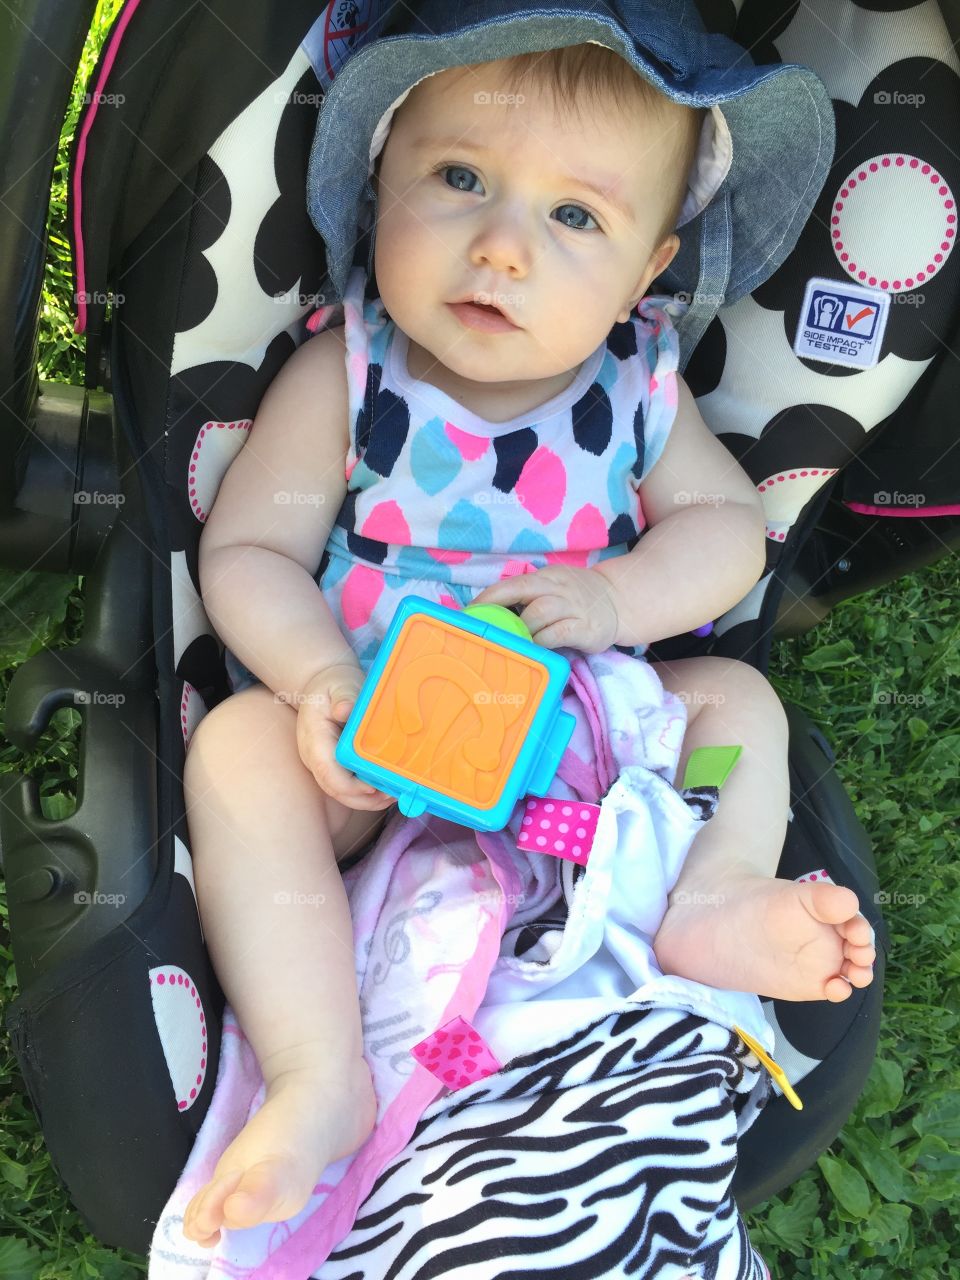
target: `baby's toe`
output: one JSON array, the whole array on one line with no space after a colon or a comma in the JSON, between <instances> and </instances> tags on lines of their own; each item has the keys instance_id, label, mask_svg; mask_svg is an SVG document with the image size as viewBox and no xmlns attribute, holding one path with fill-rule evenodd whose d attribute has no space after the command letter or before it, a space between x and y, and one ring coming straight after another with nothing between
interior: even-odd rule
<instances>
[{"instance_id":1,"label":"baby's toe","mask_svg":"<svg viewBox=\"0 0 960 1280\"><path fill-rule=\"evenodd\" d=\"M876 951L872 945L862 946L854 946L847 943L843 947L845 959L860 967L871 968L876 961Z\"/></svg>"},{"instance_id":2,"label":"baby's toe","mask_svg":"<svg viewBox=\"0 0 960 1280\"><path fill-rule=\"evenodd\" d=\"M238 1185L242 1175L239 1170L214 1179L191 1201L184 1218L184 1232L193 1239L207 1247L210 1240L216 1242L219 1227L223 1224L223 1209L224 1201Z\"/></svg>"},{"instance_id":3,"label":"baby's toe","mask_svg":"<svg viewBox=\"0 0 960 1280\"><path fill-rule=\"evenodd\" d=\"M837 924L838 931L845 940L855 946L865 947L874 943L874 933L872 927L862 914L858 912L851 919Z\"/></svg>"},{"instance_id":4,"label":"baby's toe","mask_svg":"<svg viewBox=\"0 0 960 1280\"><path fill-rule=\"evenodd\" d=\"M841 972L849 981L853 987L861 988L869 985L873 978L873 967L858 965L846 959L841 968Z\"/></svg>"},{"instance_id":5,"label":"baby's toe","mask_svg":"<svg viewBox=\"0 0 960 1280\"><path fill-rule=\"evenodd\" d=\"M852 986L842 978L838 976L834 976L826 981L824 989L824 998L831 1002L838 1003L848 999L852 990Z\"/></svg>"},{"instance_id":6,"label":"baby's toe","mask_svg":"<svg viewBox=\"0 0 960 1280\"><path fill-rule=\"evenodd\" d=\"M244 1228L256 1225L264 1221L278 1221L289 1215L282 1212L286 1191L283 1166L280 1161L267 1159L259 1162L246 1171L240 1184L227 1199L224 1205L224 1224L229 1228Z\"/></svg>"}]
</instances>

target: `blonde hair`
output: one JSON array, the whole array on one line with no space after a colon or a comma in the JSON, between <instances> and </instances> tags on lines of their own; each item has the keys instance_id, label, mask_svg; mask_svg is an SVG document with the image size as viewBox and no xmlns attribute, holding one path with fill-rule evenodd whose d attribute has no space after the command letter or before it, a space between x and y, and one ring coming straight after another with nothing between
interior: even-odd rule
<instances>
[{"instance_id":1,"label":"blonde hair","mask_svg":"<svg viewBox=\"0 0 960 1280\"><path fill-rule=\"evenodd\" d=\"M654 114L658 122L670 126L677 135L672 155L676 168L676 183L658 235L656 247L674 230L686 196L686 180L695 159L706 109L675 103L633 69L627 61L613 50L594 44L579 44L545 51L516 55L502 60L506 80L512 92L520 92L526 82L552 92L554 104L562 112L580 112L581 103L586 99L598 106L627 102L635 109Z\"/></svg>"}]
</instances>

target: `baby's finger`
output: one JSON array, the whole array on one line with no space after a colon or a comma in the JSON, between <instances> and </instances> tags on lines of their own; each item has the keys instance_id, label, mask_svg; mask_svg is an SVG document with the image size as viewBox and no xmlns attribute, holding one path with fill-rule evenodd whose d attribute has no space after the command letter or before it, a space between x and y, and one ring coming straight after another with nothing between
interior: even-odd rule
<instances>
[{"instance_id":1,"label":"baby's finger","mask_svg":"<svg viewBox=\"0 0 960 1280\"><path fill-rule=\"evenodd\" d=\"M484 589L473 598L470 603L480 605L495 604L509 607L529 602L543 592L543 584L536 582L536 574L522 574L501 580Z\"/></svg>"}]
</instances>

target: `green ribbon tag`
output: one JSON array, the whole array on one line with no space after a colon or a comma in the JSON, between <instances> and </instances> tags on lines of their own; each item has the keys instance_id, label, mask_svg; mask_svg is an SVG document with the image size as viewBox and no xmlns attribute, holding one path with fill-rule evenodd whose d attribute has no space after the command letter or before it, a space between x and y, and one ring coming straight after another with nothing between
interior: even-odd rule
<instances>
[{"instance_id":1,"label":"green ribbon tag","mask_svg":"<svg viewBox=\"0 0 960 1280\"><path fill-rule=\"evenodd\" d=\"M681 789L694 789L706 786L714 786L721 788L727 779L742 751L742 746L710 746L696 748L688 758Z\"/></svg>"}]
</instances>

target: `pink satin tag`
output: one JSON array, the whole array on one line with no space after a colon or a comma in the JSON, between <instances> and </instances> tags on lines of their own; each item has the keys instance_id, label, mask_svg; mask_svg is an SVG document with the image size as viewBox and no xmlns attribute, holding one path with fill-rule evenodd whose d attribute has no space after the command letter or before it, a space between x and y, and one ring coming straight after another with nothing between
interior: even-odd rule
<instances>
[{"instance_id":1,"label":"pink satin tag","mask_svg":"<svg viewBox=\"0 0 960 1280\"><path fill-rule=\"evenodd\" d=\"M545 853L572 861L581 865L586 865L595 835L601 806L595 804L530 796L526 801L525 812L516 846L524 851Z\"/></svg>"},{"instance_id":2,"label":"pink satin tag","mask_svg":"<svg viewBox=\"0 0 960 1280\"><path fill-rule=\"evenodd\" d=\"M477 1031L463 1017L457 1016L412 1047L411 1053L415 1060L451 1090L462 1088L499 1071L501 1065Z\"/></svg>"}]
</instances>

